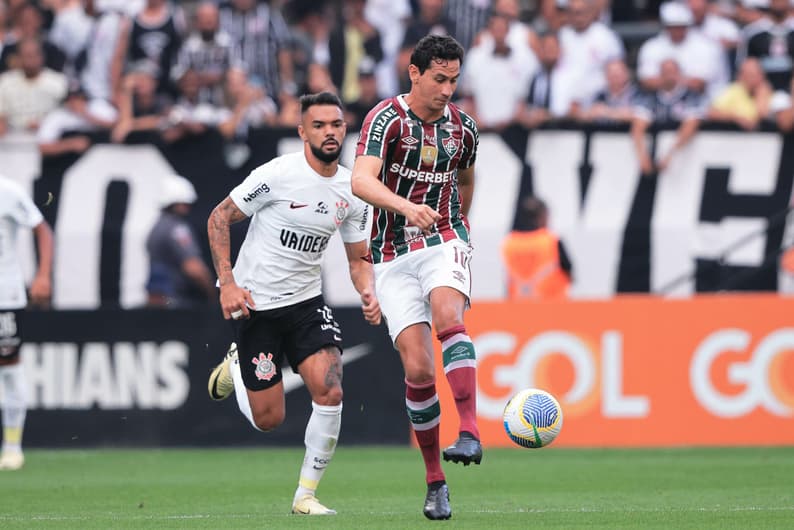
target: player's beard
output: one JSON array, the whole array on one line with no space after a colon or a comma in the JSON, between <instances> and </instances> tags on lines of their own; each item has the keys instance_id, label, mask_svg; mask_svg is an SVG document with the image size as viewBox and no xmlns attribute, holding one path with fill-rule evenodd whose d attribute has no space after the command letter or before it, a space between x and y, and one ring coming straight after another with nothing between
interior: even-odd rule
<instances>
[{"instance_id":1,"label":"player's beard","mask_svg":"<svg viewBox=\"0 0 794 530\"><path fill-rule=\"evenodd\" d=\"M323 150L322 146L318 147L310 144L310 148L313 155L321 161L325 163L331 163L338 160L341 153L341 144L333 151L327 152Z\"/></svg>"}]
</instances>

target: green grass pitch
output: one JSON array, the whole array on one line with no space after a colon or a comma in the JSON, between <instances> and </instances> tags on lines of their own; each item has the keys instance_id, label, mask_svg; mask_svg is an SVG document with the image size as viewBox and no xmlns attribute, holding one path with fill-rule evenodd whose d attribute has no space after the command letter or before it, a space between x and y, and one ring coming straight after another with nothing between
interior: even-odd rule
<instances>
[{"instance_id":1,"label":"green grass pitch","mask_svg":"<svg viewBox=\"0 0 794 530\"><path fill-rule=\"evenodd\" d=\"M457 528L560 528L771 529L794 528L794 447L776 448L629 450L576 450L550 447L539 450L510 449L486 450L482 466L446 466L454 517L448 522L428 522L421 513L425 489L419 453L416 449L341 446L318 491L319 499L340 513L326 518L288 515L302 453L299 449L266 448L256 449L116 450L64 451L27 450L25 469L15 472L0 472L0 528L99 528L316 528L331 529L384 528L411 529L424 525L444 525Z\"/></svg>"}]
</instances>

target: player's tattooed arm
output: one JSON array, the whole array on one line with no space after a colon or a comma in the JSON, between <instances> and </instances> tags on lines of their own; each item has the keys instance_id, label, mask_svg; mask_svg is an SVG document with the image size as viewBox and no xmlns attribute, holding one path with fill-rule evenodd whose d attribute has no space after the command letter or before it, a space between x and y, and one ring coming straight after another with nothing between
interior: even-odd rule
<instances>
[{"instance_id":1,"label":"player's tattooed arm","mask_svg":"<svg viewBox=\"0 0 794 530\"><path fill-rule=\"evenodd\" d=\"M235 204L230 197L226 197L212 212L208 221L208 238L214 265L221 286L233 281L231 260L230 235L230 225L243 220L247 217Z\"/></svg>"},{"instance_id":2,"label":"player's tattooed arm","mask_svg":"<svg viewBox=\"0 0 794 530\"><path fill-rule=\"evenodd\" d=\"M251 293L247 290L238 286L234 279L231 262L230 225L246 218L245 214L235 205L231 198L227 197L212 212L208 220L208 236L213 262L218 278L220 289L220 301L224 318L249 318L249 309L255 308Z\"/></svg>"}]
</instances>

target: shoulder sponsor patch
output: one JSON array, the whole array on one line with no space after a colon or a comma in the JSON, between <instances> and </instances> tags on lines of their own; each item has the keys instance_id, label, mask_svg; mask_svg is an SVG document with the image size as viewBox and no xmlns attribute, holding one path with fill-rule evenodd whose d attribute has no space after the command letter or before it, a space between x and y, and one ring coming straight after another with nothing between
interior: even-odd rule
<instances>
[{"instance_id":1,"label":"shoulder sponsor patch","mask_svg":"<svg viewBox=\"0 0 794 530\"><path fill-rule=\"evenodd\" d=\"M246 202L250 202L257 198L260 195L264 193L269 193L270 191L268 184L263 182L242 198Z\"/></svg>"}]
</instances>

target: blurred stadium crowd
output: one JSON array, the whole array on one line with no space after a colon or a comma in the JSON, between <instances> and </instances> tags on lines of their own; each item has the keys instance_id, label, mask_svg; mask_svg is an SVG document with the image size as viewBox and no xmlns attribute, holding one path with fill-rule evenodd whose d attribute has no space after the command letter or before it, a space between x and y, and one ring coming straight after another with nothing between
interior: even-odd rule
<instances>
[{"instance_id":1,"label":"blurred stadium crowd","mask_svg":"<svg viewBox=\"0 0 794 530\"><path fill-rule=\"evenodd\" d=\"M655 121L681 121L679 144L684 145L701 119L725 121L749 130L768 119L785 131L794 125L791 78L794 55L794 12L789 0L684 0L659 4L654 0L243 0L172 2L167 0L0 0L0 135L15 133L35 134L41 154L81 153L91 145L90 137L72 133L107 130L113 142L123 142L132 131L158 131L168 143L216 127L227 139L244 138L250 127L293 127L297 122L299 94L331 89L347 104L351 128L357 128L368 109L380 99L408 89L407 68L412 46L428 32L454 35L468 51L457 95L460 104L478 119L481 129L498 131L515 124L532 129L555 119L632 124L642 171L652 171L667 163L670 153L655 162L648 157L641 133Z\"/></svg>"}]
</instances>

